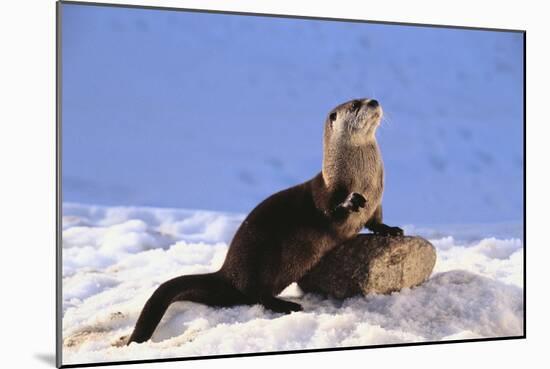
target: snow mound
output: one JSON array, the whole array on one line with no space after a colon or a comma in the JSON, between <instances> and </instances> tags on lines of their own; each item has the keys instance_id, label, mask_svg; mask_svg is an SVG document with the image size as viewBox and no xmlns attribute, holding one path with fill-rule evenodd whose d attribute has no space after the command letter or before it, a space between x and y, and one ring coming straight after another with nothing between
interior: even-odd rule
<instances>
[{"instance_id":1,"label":"snow mound","mask_svg":"<svg viewBox=\"0 0 550 369\"><path fill-rule=\"evenodd\" d=\"M64 364L255 352L462 339L521 335L523 331L523 245L520 238L485 237L484 227L479 227L476 241L469 226L466 238L458 231L451 236L429 239L437 247L438 259L432 277L422 286L387 295L359 296L340 301L302 293L295 283L280 295L303 304L304 311L285 315L273 313L258 305L227 308L214 308L190 302L176 302L169 308L150 342L123 346L124 340L131 332L144 303L158 285L167 279L180 275L214 271L222 265L230 239L244 216L236 214L187 210L121 207L115 208L70 204L63 205L63 352Z\"/></svg>"}]
</instances>

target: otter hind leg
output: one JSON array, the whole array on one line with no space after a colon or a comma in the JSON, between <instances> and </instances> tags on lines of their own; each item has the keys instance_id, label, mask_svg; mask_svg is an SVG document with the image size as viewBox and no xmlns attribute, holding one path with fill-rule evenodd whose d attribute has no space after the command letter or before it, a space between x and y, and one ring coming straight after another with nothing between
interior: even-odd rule
<instances>
[{"instance_id":1,"label":"otter hind leg","mask_svg":"<svg viewBox=\"0 0 550 369\"><path fill-rule=\"evenodd\" d=\"M294 311L302 311L303 309L300 304L288 301L271 296L260 299L260 302L264 307L275 312L288 314Z\"/></svg>"},{"instance_id":2,"label":"otter hind leg","mask_svg":"<svg viewBox=\"0 0 550 369\"><path fill-rule=\"evenodd\" d=\"M227 307L242 304L246 304L246 300L240 292L225 282L215 273L209 274L179 276L160 285L155 291L146 303L141 312L133 332L128 340L127 344L134 342L141 343L150 339L164 314L171 303L177 301L186 300L205 304L211 306L220 306Z\"/></svg>"}]
</instances>

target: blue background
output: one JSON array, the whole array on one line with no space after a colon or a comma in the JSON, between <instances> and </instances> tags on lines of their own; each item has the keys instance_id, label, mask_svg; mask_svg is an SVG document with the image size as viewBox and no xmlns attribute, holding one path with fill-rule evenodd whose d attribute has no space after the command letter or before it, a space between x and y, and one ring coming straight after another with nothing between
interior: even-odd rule
<instances>
[{"instance_id":1,"label":"blue background","mask_svg":"<svg viewBox=\"0 0 550 369\"><path fill-rule=\"evenodd\" d=\"M386 116L377 134L386 166L385 217L389 223L470 223L522 221L523 205L523 35L519 33L338 22L62 4L62 145L63 201L94 204L171 207L246 212L271 193L309 179L321 169L323 122L328 111L339 103L357 97L374 97L381 102Z\"/></svg>"}]
</instances>

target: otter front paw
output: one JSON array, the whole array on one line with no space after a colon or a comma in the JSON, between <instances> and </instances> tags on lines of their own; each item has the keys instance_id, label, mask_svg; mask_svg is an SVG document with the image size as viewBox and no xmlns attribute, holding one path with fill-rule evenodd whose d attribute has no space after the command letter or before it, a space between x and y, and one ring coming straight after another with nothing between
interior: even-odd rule
<instances>
[{"instance_id":1,"label":"otter front paw","mask_svg":"<svg viewBox=\"0 0 550 369\"><path fill-rule=\"evenodd\" d=\"M401 228L397 227L393 227L385 225L383 225L385 226L375 230L374 229L374 233L379 235L388 236L403 236L404 232Z\"/></svg>"},{"instance_id":2,"label":"otter front paw","mask_svg":"<svg viewBox=\"0 0 550 369\"><path fill-rule=\"evenodd\" d=\"M349 194L347 198L341 203L336 206L329 214L336 220L341 220L346 219L348 215L352 212L358 212L360 208L364 208L366 204L366 200L361 194L353 192Z\"/></svg>"},{"instance_id":3,"label":"otter front paw","mask_svg":"<svg viewBox=\"0 0 550 369\"><path fill-rule=\"evenodd\" d=\"M360 208L364 208L366 204L366 200L361 194L357 193L353 192L355 193L351 193L341 205L341 206L349 211L358 212Z\"/></svg>"}]
</instances>

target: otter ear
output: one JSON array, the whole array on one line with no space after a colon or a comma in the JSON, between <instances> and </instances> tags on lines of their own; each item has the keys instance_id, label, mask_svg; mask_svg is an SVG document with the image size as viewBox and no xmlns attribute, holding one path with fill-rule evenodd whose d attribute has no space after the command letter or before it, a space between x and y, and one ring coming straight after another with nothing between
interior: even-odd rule
<instances>
[{"instance_id":1,"label":"otter ear","mask_svg":"<svg viewBox=\"0 0 550 369\"><path fill-rule=\"evenodd\" d=\"M331 125L337 118L337 114L336 112L332 112L329 116L329 121L330 119Z\"/></svg>"}]
</instances>

